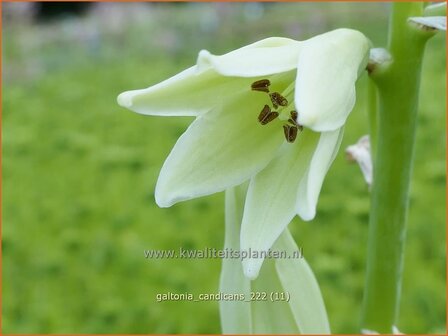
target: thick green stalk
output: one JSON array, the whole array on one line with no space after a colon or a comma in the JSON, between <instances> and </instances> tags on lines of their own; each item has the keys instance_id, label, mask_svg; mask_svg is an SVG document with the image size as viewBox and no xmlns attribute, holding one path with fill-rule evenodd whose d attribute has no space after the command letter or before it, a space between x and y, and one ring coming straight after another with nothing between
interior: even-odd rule
<instances>
[{"instance_id":1,"label":"thick green stalk","mask_svg":"<svg viewBox=\"0 0 448 336\"><path fill-rule=\"evenodd\" d=\"M406 221L416 128L416 121L421 69L425 43L431 34L408 24L407 18L413 16L422 16L423 4L414 2L406 3L398 2L393 4L389 30L389 49L393 62L373 70L371 76L378 88L378 128L375 153L375 164L371 204L368 244L366 286L363 305L362 320L362 328L381 333L392 333L397 321L400 295L404 247L406 232Z\"/></svg>"},{"instance_id":2,"label":"thick green stalk","mask_svg":"<svg viewBox=\"0 0 448 336\"><path fill-rule=\"evenodd\" d=\"M378 118L378 102L377 104L378 98L377 89L375 84L372 79L368 78L368 109L369 127L370 143L371 153L375 153L377 145L377 134L378 124L377 126ZM374 157L372 157L373 162Z\"/></svg>"}]
</instances>

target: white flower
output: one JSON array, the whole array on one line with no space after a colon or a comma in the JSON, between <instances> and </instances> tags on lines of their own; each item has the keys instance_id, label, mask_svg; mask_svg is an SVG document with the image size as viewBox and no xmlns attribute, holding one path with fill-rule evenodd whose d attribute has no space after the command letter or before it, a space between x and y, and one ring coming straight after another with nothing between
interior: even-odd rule
<instances>
[{"instance_id":1,"label":"white flower","mask_svg":"<svg viewBox=\"0 0 448 336\"><path fill-rule=\"evenodd\" d=\"M215 56L206 51L200 51L196 65L158 84L145 89L125 92L118 96L119 104L136 112L149 115L174 116L197 116L194 121L179 139L163 165L156 187L155 196L157 204L162 207L168 207L178 202L222 191L250 180L241 231L241 249L268 250L297 213L304 220L314 219L318 196L325 176L339 148L345 122L355 103L355 82L367 63L370 43L362 33L347 29L337 29L302 42L284 38L268 38L221 56ZM245 275L255 279L264 260L251 259L244 262Z\"/></svg>"}]
</instances>

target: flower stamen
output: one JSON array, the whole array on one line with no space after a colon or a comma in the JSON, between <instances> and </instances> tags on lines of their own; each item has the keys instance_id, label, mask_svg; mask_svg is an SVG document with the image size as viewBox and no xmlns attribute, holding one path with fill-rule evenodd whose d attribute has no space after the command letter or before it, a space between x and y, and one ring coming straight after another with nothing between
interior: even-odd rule
<instances>
[{"instance_id":1,"label":"flower stamen","mask_svg":"<svg viewBox=\"0 0 448 336\"><path fill-rule=\"evenodd\" d=\"M288 142L292 143L294 142L297 136L298 131L302 131L303 130L303 126L298 123L297 120L298 115L297 111L293 110L291 111L290 112L290 117L288 120L288 122L293 125L292 126L287 124L283 125L285 138Z\"/></svg>"},{"instance_id":2,"label":"flower stamen","mask_svg":"<svg viewBox=\"0 0 448 336\"><path fill-rule=\"evenodd\" d=\"M287 124L283 125L283 126L285 138L288 141L286 142L292 143L294 142L297 136L298 131L298 127L296 126L291 126Z\"/></svg>"},{"instance_id":3,"label":"flower stamen","mask_svg":"<svg viewBox=\"0 0 448 336\"><path fill-rule=\"evenodd\" d=\"M278 108L278 106L283 106L283 107L288 105L288 100L279 93L278 92L274 92L269 94L270 98L274 108Z\"/></svg>"},{"instance_id":4,"label":"flower stamen","mask_svg":"<svg viewBox=\"0 0 448 336\"><path fill-rule=\"evenodd\" d=\"M303 130L303 126L298 123L297 120L298 115L297 111L294 110L290 112L291 119L290 117L288 120L288 122L295 126L301 131Z\"/></svg>"},{"instance_id":5,"label":"flower stamen","mask_svg":"<svg viewBox=\"0 0 448 336\"><path fill-rule=\"evenodd\" d=\"M262 80L254 81L256 82L252 83L251 88L253 91L259 91L269 93L269 91L270 81L267 79L263 79Z\"/></svg>"},{"instance_id":6,"label":"flower stamen","mask_svg":"<svg viewBox=\"0 0 448 336\"><path fill-rule=\"evenodd\" d=\"M265 105L258 117L258 121L263 125L265 125L270 122L277 118L279 115L279 113L275 111L271 111L271 108L267 105Z\"/></svg>"},{"instance_id":7,"label":"flower stamen","mask_svg":"<svg viewBox=\"0 0 448 336\"><path fill-rule=\"evenodd\" d=\"M259 91L268 93L273 107L277 109L279 106L283 107L287 107L289 104L288 99L281 94L277 92L269 93L270 80L266 79L262 79L255 82L251 84L251 89L255 91ZM298 112L294 110L290 110L290 117L287 121L291 124L284 124L283 127L284 135L287 142L292 143L296 140L299 131L303 131L303 126L297 122ZM272 111L270 105L265 105L261 111L258 116L258 120L261 125L265 125L269 123L280 116L278 111ZM284 93L287 97L293 92L294 88L294 83L291 83L286 89Z\"/></svg>"},{"instance_id":8,"label":"flower stamen","mask_svg":"<svg viewBox=\"0 0 448 336\"><path fill-rule=\"evenodd\" d=\"M279 106L284 107L288 106L288 100L284 96L277 92L269 93L269 87L272 83L267 79L262 79L252 83L251 88L253 91L257 91L266 92L271 100L272 105L276 110ZM287 140L290 144L296 140L298 132L303 130L303 126L298 123L297 120L298 115L297 111L293 110L289 112L290 116L288 120L289 124L283 124L283 132L285 136L286 142ZM270 105L265 105L258 116L258 120L260 124L265 125L278 118L280 112L276 111L272 111ZM285 89L285 95L288 96L294 89L294 83L292 83Z\"/></svg>"}]
</instances>

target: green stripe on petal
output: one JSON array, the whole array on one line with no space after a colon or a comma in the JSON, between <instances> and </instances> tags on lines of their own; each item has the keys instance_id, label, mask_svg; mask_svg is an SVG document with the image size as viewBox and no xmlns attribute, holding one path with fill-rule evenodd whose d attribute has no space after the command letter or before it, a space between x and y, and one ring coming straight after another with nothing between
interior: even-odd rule
<instances>
[{"instance_id":1,"label":"green stripe on petal","mask_svg":"<svg viewBox=\"0 0 448 336\"><path fill-rule=\"evenodd\" d=\"M315 217L318 198L324 179L339 149L343 135L343 128L338 129L338 130L330 132L323 132L320 137L319 142L308 169L299 186L297 193L297 198L296 209L297 213L302 219L307 221L311 220Z\"/></svg>"},{"instance_id":2,"label":"green stripe on petal","mask_svg":"<svg viewBox=\"0 0 448 336\"><path fill-rule=\"evenodd\" d=\"M227 97L216 97L217 100L222 99L223 106L199 117L192 123L184 134L180 137L163 165L156 187L155 195L157 204L162 207L168 207L178 202L222 191L230 187L241 184L262 169L269 163L283 141L283 136L278 119L263 127L257 120L258 115L268 99L267 95L260 95L255 92L249 96L244 90L234 94L233 100ZM250 87L250 80L245 86Z\"/></svg>"},{"instance_id":3,"label":"green stripe on petal","mask_svg":"<svg viewBox=\"0 0 448 336\"><path fill-rule=\"evenodd\" d=\"M195 65L162 82L148 88L123 92L118 96L117 100L120 105L140 114L163 116L197 116L207 112L217 105L221 101L216 97L225 97L233 94L235 90L235 83L234 79L224 77L211 69L200 71Z\"/></svg>"},{"instance_id":4,"label":"green stripe on petal","mask_svg":"<svg viewBox=\"0 0 448 336\"><path fill-rule=\"evenodd\" d=\"M330 334L330 329L327 315L324 303L320 289L316 279L311 269L305 259L283 259L275 259L276 270L284 291L290 294L289 304L296 322L299 327L302 334ZM273 248L279 251L286 251L287 255L292 256L294 252L298 250L297 246L289 231L286 229L276 242Z\"/></svg>"},{"instance_id":5,"label":"green stripe on petal","mask_svg":"<svg viewBox=\"0 0 448 336\"><path fill-rule=\"evenodd\" d=\"M305 41L302 47L298 63L295 96L295 104L299 114L298 119L299 123L316 131L330 131L340 128L345 122L355 103L355 83L359 74L367 64L369 52L369 42L363 34L357 31L348 29L338 29L315 37Z\"/></svg>"},{"instance_id":6,"label":"green stripe on petal","mask_svg":"<svg viewBox=\"0 0 448 336\"><path fill-rule=\"evenodd\" d=\"M294 217L296 213L295 208L297 193L301 179L306 173L319 140L319 134L306 129L299 134L295 143L291 144L285 144L282 151L266 168L251 179L246 201L241 233L241 246L243 250L251 249L257 251L264 251L268 250ZM263 262L263 258L258 259L244 259L243 265L246 276L252 279L256 278Z\"/></svg>"},{"instance_id":7,"label":"green stripe on petal","mask_svg":"<svg viewBox=\"0 0 448 336\"><path fill-rule=\"evenodd\" d=\"M250 77L264 76L279 73L286 72L295 69L298 61L301 42L284 38L269 38L220 56L213 55L206 50L202 50L199 54L197 62L198 69L205 69L212 68L219 73L225 76Z\"/></svg>"}]
</instances>

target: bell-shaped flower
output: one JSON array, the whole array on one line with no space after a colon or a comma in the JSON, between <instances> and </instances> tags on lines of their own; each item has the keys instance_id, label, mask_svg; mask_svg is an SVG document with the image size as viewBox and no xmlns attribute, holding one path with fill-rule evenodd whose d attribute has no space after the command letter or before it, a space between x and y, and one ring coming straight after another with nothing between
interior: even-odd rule
<instances>
[{"instance_id":1,"label":"bell-shaped flower","mask_svg":"<svg viewBox=\"0 0 448 336\"><path fill-rule=\"evenodd\" d=\"M196 65L160 83L145 89L124 92L118 96L118 104L141 114L163 116L195 116L196 118L177 142L163 165L156 185L155 198L159 206L168 207L178 202L222 191L250 180L241 231L241 248L263 251L268 250L297 213L305 221L315 217L317 200L325 176L340 145L344 124L355 103L355 82L368 63L369 42L362 33L348 29L337 29L302 42L280 37L268 38L220 56L201 50ZM243 264L246 276L255 279L264 260L251 258Z\"/></svg>"}]
</instances>

